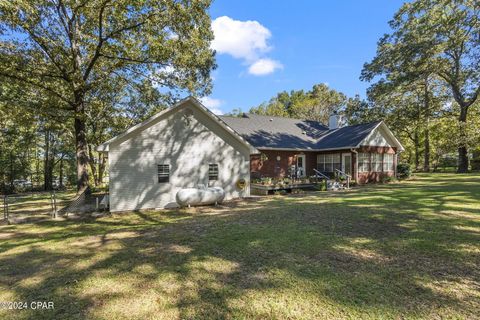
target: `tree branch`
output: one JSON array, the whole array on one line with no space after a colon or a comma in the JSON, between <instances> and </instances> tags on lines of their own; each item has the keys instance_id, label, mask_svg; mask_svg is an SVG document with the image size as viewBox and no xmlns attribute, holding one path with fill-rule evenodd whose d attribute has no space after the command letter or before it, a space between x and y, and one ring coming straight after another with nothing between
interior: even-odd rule
<instances>
[{"instance_id":1,"label":"tree branch","mask_svg":"<svg viewBox=\"0 0 480 320\"><path fill-rule=\"evenodd\" d=\"M122 28L120 28L109 33L104 37L99 36L98 42L96 47L95 52L87 66L86 70L83 77L84 81L87 80L97 60L100 58L103 45L106 41L121 33L138 28L145 24L154 16L159 13L153 13L148 15L143 21L136 23L132 25L128 25ZM101 13L99 16L99 26L103 21L103 12L101 9ZM103 9L109 1L105 1L102 6Z\"/></svg>"},{"instance_id":2,"label":"tree branch","mask_svg":"<svg viewBox=\"0 0 480 320\"><path fill-rule=\"evenodd\" d=\"M13 74L0 72L0 76L17 80L37 87L46 91L54 95L64 102L65 102L73 107L73 104L69 100L62 96L62 95L51 88L31 80L29 80L20 76L14 75Z\"/></svg>"},{"instance_id":3,"label":"tree branch","mask_svg":"<svg viewBox=\"0 0 480 320\"><path fill-rule=\"evenodd\" d=\"M116 56L112 56L108 55L100 54L100 56L108 59L125 61L127 62L145 64L160 64L164 66L167 66L167 64L157 61L153 61L146 59L142 60L133 58Z\"/></svg>"}]
</instances>

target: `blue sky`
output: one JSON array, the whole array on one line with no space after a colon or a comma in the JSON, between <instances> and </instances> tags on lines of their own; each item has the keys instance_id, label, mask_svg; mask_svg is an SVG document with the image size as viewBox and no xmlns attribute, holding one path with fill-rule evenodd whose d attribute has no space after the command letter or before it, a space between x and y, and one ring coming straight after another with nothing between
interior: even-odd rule
<instances>
[{"instance_id":1,"label":"blue sky","mask_svg":"<svg viewBox=\"0 0 480 320\"><path fill-rule=\"evenodd\" d=\"M212 45L217 51L217 60L218 68L213 72L214 86L212 94L204 100L205 105L218 113L226 113L237 107L246 111L284 90L301 89L310 89L315 83L327 83L330 87L343 92L349 96L360 94L363 98L368 84L360 81L359 77L363 64L374 57L378 39L389 30L388 22L404 1L400 0L354 0L282 1L218 0L213 2L210 12L215 39Z\"/></svg>"}]
</instances>

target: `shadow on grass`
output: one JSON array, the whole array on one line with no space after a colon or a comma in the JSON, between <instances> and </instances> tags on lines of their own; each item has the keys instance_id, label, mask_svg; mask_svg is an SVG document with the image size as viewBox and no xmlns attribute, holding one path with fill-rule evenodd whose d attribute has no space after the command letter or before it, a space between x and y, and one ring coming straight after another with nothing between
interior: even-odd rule
<instances>
[{"instance_id":1,"label":"shadow on grass","mask_svg":"<svg viewBox=\"0 0 480 320\"><path fill-rule=\"evenodd\" d=\"M18 318L50 318L55 317L84 318L107 318L110 313L118 317L153 317L160 314L166 317L188 318L271 317L296 317L292 310L298 304L302 310L301 316L309 318L332 316L372 317L431 316L475 317L480 307L477 293L480 277L478 244L480 240L479 200L480 180L479 176L468 176L460 180L443 178L449 182L444 184L435 177L425 176L414 182L365 188L356 192L268 198L213 209L209 208L159 212L138 212L106 218L77 221L50 221L32 225L36 232L29 231L26 225L5 229L12 233L8 240L0 239L0 286L20 301L49 300L55 302L56 309L43 312L28 310L6 315ZM148 307L134 308L139 299L149 299L148 295L155 297ZM118 309L121 304L132 306Z\"/></svg>"}]
</instances>

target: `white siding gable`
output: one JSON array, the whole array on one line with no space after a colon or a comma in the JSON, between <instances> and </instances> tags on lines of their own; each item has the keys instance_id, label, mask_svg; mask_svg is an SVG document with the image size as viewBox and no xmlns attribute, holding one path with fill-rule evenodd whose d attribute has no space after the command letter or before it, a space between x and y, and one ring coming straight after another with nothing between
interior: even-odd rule
<instances>
[{"instance_id":1,"label":"white siding gable","mask_svg":"<svg viewBox=\"0 0 480 320\"><path fill-rule=\"evenodd\" d=\"M363 146L375 146L390 147L392 146L391 142L387 141L386 137L382 134L381 129L377 128L360 144Z\"/></svg>"},{"instance_id":2,"label":"white siding gable","mask_svg":"<svg viewBox=\"0 0 480 320\"><path fill-rule=\"evenodd\" d=\"M194 187L200 184L224 187L227 199L249 195L249 188L242 191L237 189L236 184L239 179L249 180L250 152L249 148L193 104L186 104L145 127L114 142L109 147L110 195L111 211L120 211L151 208L159 208L176 206L175 196L179 189L187 187ZM157 164L170 164L170 183L158 183L157 172ZM210 163L218 163L219 171L218 181L208 181L208 168Z\"/></svg>"}]
</instances>

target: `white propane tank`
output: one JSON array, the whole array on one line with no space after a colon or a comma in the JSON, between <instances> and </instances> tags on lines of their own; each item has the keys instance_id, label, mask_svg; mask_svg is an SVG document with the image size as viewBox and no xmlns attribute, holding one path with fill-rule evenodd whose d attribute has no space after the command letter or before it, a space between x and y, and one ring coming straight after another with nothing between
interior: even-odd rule
<instances>
[{"instance_id":1,"label":"white propane tank","mask_svg":"<svg viewBox=\"0 0 480 320\"><path fill-rule=\"evenodd\" d=\"M204 205L220 203L222 202L225 196L225 191L220 187L210 187L206 188L204 185L200 185L196 188L189 188L181 189L177 192L176 197L176 202L181 206L200 205Z\"/></svg>"}]
</instances>

